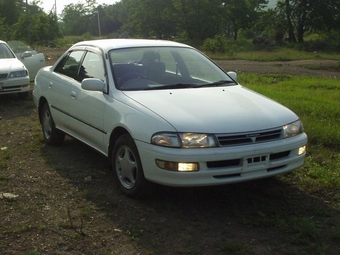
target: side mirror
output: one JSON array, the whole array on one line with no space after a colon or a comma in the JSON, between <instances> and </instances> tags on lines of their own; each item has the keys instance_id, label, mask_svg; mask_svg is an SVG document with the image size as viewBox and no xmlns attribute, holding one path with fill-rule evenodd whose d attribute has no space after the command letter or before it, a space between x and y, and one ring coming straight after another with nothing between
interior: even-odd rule
<instances>
[{"instance_id":1,"label":"side mirror","mask_svg":"<svg viewBox=\"0 0 340 255\"><path fill-rule=\"evenodd\" d=\"M232 71L226 73L234 80L237 81L237 73Z\"/></svg>"},{"instance_id":2,"label":"side mirror","mask_svg":"<svg viewBox=\"0 0 340 255\"><path fill-rule=\"evenodd\" d=\"M81 83L81 88L85 90L94 91L106 92L105 91L106 84L102 81L102 80L95 78L85 78Z\"/></svg>"},{"instance_id":3,"label":"side mirror","mask_svg":"<svg viewBox=\"0 0 340 255\"><path fill-rule=\"evenodd\" d=\"M33 55L31 51L26 51L22 53L21 56L22 59L30 57Z\"/></svg>"}]
</instances>

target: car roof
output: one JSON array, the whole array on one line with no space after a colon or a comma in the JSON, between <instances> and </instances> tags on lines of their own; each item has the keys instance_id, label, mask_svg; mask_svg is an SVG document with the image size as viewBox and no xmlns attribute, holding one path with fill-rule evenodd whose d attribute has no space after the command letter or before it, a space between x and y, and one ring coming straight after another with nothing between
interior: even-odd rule
<instances>
[{"instance_id":1,"label":"car roof","mask_svg":"<svg viewBox=\"0 0 340 255\"><path fill-rule=\"evenodd\" d=\"M106 52L113 49L125 48L142 47L150 47L155 46L155 47L159 46L163 47L165 46L180 47L185 47L192 48L192 47L187 45L171 41L163 40L141 39L104 39L100 40L96 40L86 41L79 42L73 45L71 48L78 46L89 46L98 47L102 49Z\"/></svg>"}]
</instances>

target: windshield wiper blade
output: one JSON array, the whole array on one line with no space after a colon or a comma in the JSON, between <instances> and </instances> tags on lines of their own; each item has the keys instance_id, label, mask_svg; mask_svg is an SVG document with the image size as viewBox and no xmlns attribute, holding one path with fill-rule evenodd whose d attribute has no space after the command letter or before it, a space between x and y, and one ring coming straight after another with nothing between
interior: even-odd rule
<instances>
[{"instance_id":1,"label":"windshield wiper blade","mask_svg":"<svg viewBox=\"0 0 340 255\"><path fill-rule=\"evenodd\" d=\"M177 84L160 85L159 85L151 87L146 88L143 90L156 90L173 89L177 89L190 88L194 88L198 86L194 84L179 83Z\"/></svg>"},{"instance_id":2,"label":"windshield wiper blade","mask_svg":"<svg viewBox=\"0 0 340 255\"><path fill-rule=\"evenodd\" d=\"M218 86L228 84L235 84L235 82L231 80L222 80L220 81L215 82L199 85L195 86L198 87L203 87Z\"/></svg>"}]
</instances>

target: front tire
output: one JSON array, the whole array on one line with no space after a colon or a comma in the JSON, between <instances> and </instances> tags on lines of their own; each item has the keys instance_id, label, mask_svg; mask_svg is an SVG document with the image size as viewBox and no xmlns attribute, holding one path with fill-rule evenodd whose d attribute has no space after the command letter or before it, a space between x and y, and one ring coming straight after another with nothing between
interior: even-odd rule
<instances>
[{"instance_id":1,"label":"front tire","mask_svg":"<svg viewBox=\"0 0 340 255\"><path fill-rule=\"evenodd\" d=\"M125 134L118 138L113 148L111 157L114 176L119 187L123 192L126 195L134 198L144 196L147 192L147 182L145 178L141 162L137 148L131 136Z\"/></svg>"},{"instance_id":2,"label":"front tire","mask_svg":"<svg viewBox=\"0 0 340 255\"><path fill-rule=\"evenodd\" d=\"M49 145L60 145L64 142L65 134L61 131L56 128L48 105L49 104L45 103L40 113L40 119L42 127L43 134L46 142Z\"/></svg>"}]
</instances>

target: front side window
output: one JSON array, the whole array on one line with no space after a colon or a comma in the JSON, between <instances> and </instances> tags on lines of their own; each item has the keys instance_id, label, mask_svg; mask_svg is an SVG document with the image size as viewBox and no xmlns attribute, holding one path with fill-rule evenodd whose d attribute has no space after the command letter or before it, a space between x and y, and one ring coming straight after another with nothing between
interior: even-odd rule
<instances>
[{"instance_id":1,"label":"front side window","mask_svg":"<svg viewBox=\"0 0 340 255\"><path fill-rule=\"evenodd\" d=\"M229 76L209 59L199 52L191 48L179 47L138 47L132 48L112 50L109 54L116 86L120 90L135 90L158 89L198 87L211 85L215 87L217 83L220 85L235 84Z\"/></svg>"},{"instance_id":2,"label":"front side window","mask_svg":"<svg viewBox=\"0 0 340 255\"><path fill-rule=\"evenodd\" d=\"M84 51L72 51L72 52L64 57L55 68L55 72L65 75L74 79L77 79L78 73L80 68L80 64Z\"/></svg>"},{"instance_id":3,"label":"front side window","mask_svg":"<svg viewBox=\"0 0 340 255\"><path fill-rule=\"evenodd\" d=\"M98 54L91 52L87 52L80 69L79 76L79 81L81 81L85 78L97 78L103 81L105 81L105 71L102 58Z\"/></svg>"}]
</instances>

